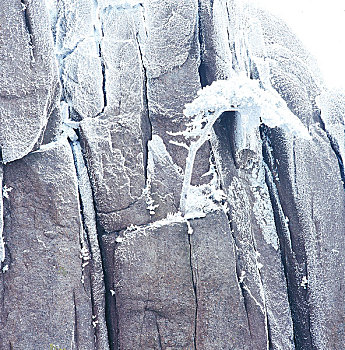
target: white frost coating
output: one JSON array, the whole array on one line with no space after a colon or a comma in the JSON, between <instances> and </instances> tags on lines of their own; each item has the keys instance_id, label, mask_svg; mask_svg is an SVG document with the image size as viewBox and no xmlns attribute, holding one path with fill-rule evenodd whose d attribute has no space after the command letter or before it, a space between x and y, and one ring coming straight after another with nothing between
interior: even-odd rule
<instances>
[{"instance_id":1,"label":"white frost coating","mask_svg":"<svg viewBox=\"0 0 345 350\"><path fill-rule=\"evenodd\" d=\"M104 105L104 97L102 89L103 82L102 71L102 60L100 46L102 39L102 18L103 8L99 8L97 1L72 0L74 1L44 0L49 11L50 22L54 38L56 59L58 63L60 80L64 91L63 98L73 106L73 110L83 117L89 117L97 115L103 111Z\"/></svg>"},{"instance_id":2,"label":"white frost coating","mask_svg":"<svg viewBox=\"0 0 345 350\"><path fill-rule=\"evenodd\" d=\"M210 171L202 176L212 175L211 181L207 184L196 186L189 186L188 191L188 200L186 209L186 213L182 222L187 222L188 228L188 233L191 234L193 230L187 220L205 217L207 213L217 210L219 210L221 202L225 199L225 194L220 188L220 181L214 165L210 162ZM152 216L155 212L155 210L158 206L151 196L151 182L155 175L155 164L159 163L160 166L173 168L177 176L182 176L183 170L174 163L161 137L157 135L153 135L152 138L148 143L148 152L147 183L144 192L146 197L147 208ZM158 221L158 225L163 225L167 221ZM169 214L166 220L169 220L173 217ZM180 213L176 216L179 217Z\"/></svg>"},{"instance_id":3,"label":"white frost coating","mask_svg":"<svg viewBox=\"0 0 345 350\"><path fill-rule=\"evenodd\" d=\"M320 96L316 97L316 101L321 111L321 118L325 125L325 128L329 133L333 139L337 142L339 149L340 154L344 162L345 159L345 97L344 93L340 91L335 90L333 91L323 91Z\"/></svg>"},{"instance_id":4,"label":"white frost coating","mask_svg":"<svg viewBox=\"0 0 345 350\"><path fill-rule=\"evenodd\" d=\"M305 289L307 289L308 284L308 280L306 276L303 276L300 286L304 288Z\"/></svg>"},{"instance_id":5,"label":"white frost coating","mask_svg":"<svg viewBox=\"0 0 345 350\"><path fill-rule=\"evenodd\" d=\"M228 14L227 23L229 27L227 31L228 37L228 41L233 44L232 53L233 57L232 66L235 72L245 74L249 78L252 72L252 66L254 62L259 75L261 82L265 88L271 87L270 78L270 67L267 59L268 57L264 38L264 34L261 22L257 16L252 5L246 1L242 0L243 1L233 1L231 8L228 4ZM220 16L224 17L224 13L220 13ZM233 73L229 74L232 78Z\"/></svg>"},{"instance_id":6,"label":"white frost coating","mask_svg":"<svg viewBox=\"0 0 345 350\"><path fill-rule=\"evenodd\" d=\"M248 295L259 308L260 309L262 314L265 315L266 315L265 305L262 305L253 295L249 287L244 283L243 282L243 287L241 288L245 289L248 294ZM259 289L261 289L260 292L262 292L262 288ZM264 300L266 299L262 298L264 302Z\"/></svg>"},{"instance_id":7,"label":"white frost coating","mask_svg":"<svg viewBox=\"0 0 345 350\"><path fill-rule=\"evenodd\" d=\"M156 143L158 143L159 144L161 140L158 136L158 140L156 136L157 135L153 135L152 140L148 142L148 156L147 173L147 177L146 186L143 192L146 198L147 210L149 210L151 216L155 214L155 209L159 206L158 204L154 204L154 200L151 196L151 188L152 176L153 178L155 168L154 167L153 152L158 152L154 150L156 149L156 147L159 152L159 145L158 148ZM163 143L163 147L165 148L165 146Z\"/></svg>"},{"instance_id":8,"label":"white frost coating","mask_svg":"<svg viewBox=\"0 0 345 350\"><path fill-rule=\"evenodd\" d=\"M165 226L169 226L178 223L185 223L188 225L186 218L183 217L180 212L172 214L168 212L167 217L149 224L141 226L132 225L125 230L123 234L123 238L122 242L118 245L117 249L117 253L122 255L122 258L126 261L135 258L136 251L133 252L133 256L129 256L128 252L127 247L132 245L135 238L148 235L150 231Z\"/></svg>"},{"instance_id":9,"label":"white frost coating","mask_svg":"<svg viewBox=\"0 0 345 350\"><path fill-rule=\"evenodd\" d=\"M193 234L193 232L194 232L192 227L189 221L188 220L186 221L188 229L188 234L190 234L188 235Z\"/></svg>"},{"instance_id":10,"label":"white frost coating","mask_svg":"<svg viewBox=\"0 0 345 350\"><path fill-rule=\"evenodd\" d=\"M129 233L136 232L143 232L148 229L154 229L176 223L186 223L187 219L181 215L181 211L176 213L168 213L166 217L162 219L146 225L142 226L131 225L131 226L127 228L124 235L126 240L128 237L132 235Z\"/></svg>"},{"instance_id":11,"label":"white frost coating","mask_svg":"<svg viewBox=\"0 0 345 350\"><path fill-rule=\"evenodd\" d=\"M97 321L93 321L93 328L99 328L101 336L98 340L100 347L105 350L109 349L107 339L103 336L107 334L104 315L104 304L105 306L104 293L105 287L104 283L102 263L99 246L96 224L96 215L93 203L93 196L91 186L79 141L75 139L72 144L72 149L74 157L82 208L83 210L83 218L84 226L87 232L88 239L90 246L93 272L91 276L91 282L93 297L94 311L97 315ZM82 266L82 268L86 267L88 260Z\"/></svg>"},{"instance_id":12,"label":"white frost coating","mask_svg":"<svg viewBox=\"0 0 345 350\"><path fill-rule=\"evenodd\" d=\"M259 172L257 178L250 178L252 192L254 196L253 209L254 216L257 222L260 227L262 234L267 244L272 245L275 250L278 251L279 245L279 241L277 233L273 214L271 201L269 196L269 192L267 186L265 182L265 172L263 167L259 167Z\"/></svg>"},{"instance_id":13,"label":"white frost coating","mask_svg":"<svg viewBox=\"0 0 345 350\"><path fill-rule=\"evenodd\" d=\"M212 85L204 88L198 92L198 97L191 103L186 105L184 113L187 117L192 118L191 122L187 124L186 130L171 135L182 135L192 140L186 162L185 174L180 203L181 211L185 216L188 195L192 174L195 157L198 150L210 137L214 123L224 111L232 111L239 112L249 134L262 123L272 128L279 127L296 136L303 138L310 138L308 131L299 119L290 111L285 102L273 88L269 88L265 90L260 87L260 82L256 80L252 80L243 75L237 75L228 80L215 81Z\"/></svg>"},{"instance_id":14,"label":"white frost coating","mask_svg":"<svg viewBox=\"0 0 345 350\"><path fill-rule=\"evenodd\" d=\"M61 131L56 140L44 145L41 145L38 150L31 152L34 153L38 153L45 152L49 150L57 147L57 144L61 144L68 143L67 138L74 142L78 140L77 136L74 129L77 129L79 126L79 122L76 122L69 119L68 103L62 101L60 104L60 108L62 120ZM11 189L6 189L7 192L11 191Z\"/></svg>"},{"instance_id":15,"label":"white frost coating","mask_svg":"<svg viewBox=\"0 0 345 350\"><path fill-rule=\"evenodd\" d=\"M246 18L246 20L248 31L248 49L250 58L255 62L260 78L260 80L263 84L265 88L271 87L270 78L270 68L267 59L268 56L266 50L266 46L264 41L264 37L263 30L261 24L259 20L253 16L249 17L251 18Z\"/></svg>"},{"instance_id":16,"label":"white frost coating","mask_svg":"<svg viewBox=\"0 0 345 350\"><path fill-rule=\"evenodd\" d=\"M91 240L97 237L96 224L96 215L94 209L93 202L93 198L91 186L89 180L87 170L84 161L81 148L80 143L75 140L72 145L73 152L75 159L77 174L78 183L81 199L82 197L83 215L85 226L88 230L88 234L91 238Z\"/></svg>"},{"instance_id":17,"label":"white frost coating","mask_svg":"<svg viewBox=\"0 0 345 350\"><path fill-rule=\"evenodd\" d=\"M119 10L135 9L136 8L143 5L143 0L142 1L136 0L101 0L99 1L103 8L106 10L107 7L113 8Z\"/></svg>"},{"instance_id":18,"label":"white frost coating","mask_svg":"<svg viewBox=\"0 0 345 350\"><path fill-rule=\"evenodd\" d=\"M261 89L259 80L253 80L242 75L238 75L230 80L215 81L210 87L209 85L198 92L198 97L191 103L186 105L184 114L189 117L194 117L193 121L187 125L187 130L181 133L188 137L198 137L206 140L208 135L205 131L209 131L222 112L226 111L236 111L250 118L252 126L257 126L262 123L272 128L279 127L299 137L310 139L310 136L307 130L297 116L290 111L285 102L274 89ZM203 128L203 123L208 124Z\"/></svg>"},{"instance_id":19,"label":"white frost coating","mask_svg":"<svg viewBox=\"0 0 345 350\"><path fill-rule=\"evenodd\" d=\"M140 226L132 225L125 230L122 237L116 238L116 242L121 244L117 248L120 252L122 249L124 253L123 258L128 260L127 250L123 247L133 244L133 239L139 236L147 236L148 232L152 230L166 226L168 226L179 223L183 223L187 225L187 234L193 234L193 229L189 221L186 217L182 216L181 212L176 213L168 213L166 217L162 219L146 225Z\"/></svg>"},{"instance_id":20,"label":"white frost coating","mask_svg":"<svg viewBox=\"0 0 345 350\"><path fill-rule=\"evenodd\" d=\"M167 150L165 145L163 139L157 135L153 135L151 140L148 143L148 156L147 179L147 184L144 193L146 196L147 209L149 210L151 215L155 214L155 210L158 206L158 204L154 204L154 200L151 196L151 182L154 177L155 173L155 163L157 163L157 159L161 163L167 166L174 167L177 173L181 173L181 170L173 161L170 154Z\"/></svg>"},{"instance_id":21,"label":"white frost coating","mask_svg":"<svg viewBox=\"0 0 345 350\"><path fill-rule=\"evenodd\" d=\"M152 158L155 158L160 159L162 163L170 164L175 167L176 172L182 174L182 169L178 166L174 162L171 156L167 150L163 140L160 136L156 135L153 135L151 140L148 142L148 146L149 158L151 154L152 162L154 159ZM154 169L155 168L151 167L151 171L153 174Z\"/></svg>"},{"instance_id":22,"label":"white frost coating","mask_svg":"<svg viewBox=\"0 0 345 350\"><path fill-rule=\"evenodd\" d=\"M275 198L279 198L278 190L275 184L273 176L269 168L265 162L264 164L265 174L268 176L269 182L272 186L273 193ZM283 220L284 230L285 232L289 232L289 219L286 215L284 222ZM279 204L277 209L280 217L284 217L284 214L280 204ZM290 234L287 235L287 237L290 251L291 249L292 251L292 245L290 237Z\"/></svg>"},{"instance_id":23,"label":"white frost coating","mask_svg":"<svg viewBox=\"0 0 345 350\"><path fill-rule=\"evenodd\" d=\"M79 123L74 121L70 120L69 115L69 104L64 101L63 100L60 104L61 117L62 121L62 128L63 134L73 142L77 141L78 139L77 134L76 136L75 129L79 128Z\"/></svg>"},{"instance_id":24,"label":"white frost coating","mask_svg":"<svg viewBox=\"0 0 345 350\"><path fill-rule=\"evenodd\" d=\"M58 0L45 0L45 2L49 15L50 19L50 23L53 24L56 22L57 18L57 10L56 1Z\"/></svg>"},{"instance_id":25,"label":"white frost coating","mask_svg":"<svg viewBox=\"0 0 345 350\"><path fill-rule=\"evenodd\" d=\"M3 197L7 199L9 199L9 193L14 189L11 187L7 187L5 184L2 189L3 193Z\"/></svg>"},{"instance_id":26,"label":"white frost coating","mask_svg":"<svg viewBox=\"0 0 345 350\"><path fill-rule=\"evenodd\" d=\"M31 124L27 123L25 126L25 133L22 128L25 125L20 125L18 122L11 126L11 130L7 128L7 130L1 130L0 141L3 145L2 146L2 161L4 165L15 160L21 159L28 154L34 149L40 138L41 132L45 127L46 119L43 118L38 121L31 121ZM28 137L24 137L16 139L14 144L12 141L12 136L14 131L17 133L22 133L22 135L26 135ZM42 112L42 115L47 116L46 106L45 106ZM33 137L28 135L35 133L35 130L41 130ZM17 116L13 116L13 120L17 120ZM47 82L47 86L51 83ZM30 143L27 141L30 140Z\"/></svg>"},{"instance_id":27,"label":"white frost coating","mask_svg":"<svg viewBox=\"0 0 345 350\"><path fill-rule=\"evenodd\" d=\"M245 279L246 275L246 271L242 270L240 275L239 278L239 283L243 283Z\"/></svg>"},{"instance_id":28,"label":"white frost coating","mask_svg":"<svg viewBox=\"0 0 345 350\"><path fill-rule=\"evenodd\" d=\"M171 156L167 150L163 140L159 135L153 135L151 140L148 143L148 158L147 175L147 179L146 186L143 193L146 197L147 209L149 210L151 215L155 215L155 210L158 206L158 204L154 204L154 200L151 196L151 185L152 181L155 176L155 171L157 163L160 167L164 167L173 169L177 176L182 176L182 169L174 163Z\"/></svg>"}]
</instances>

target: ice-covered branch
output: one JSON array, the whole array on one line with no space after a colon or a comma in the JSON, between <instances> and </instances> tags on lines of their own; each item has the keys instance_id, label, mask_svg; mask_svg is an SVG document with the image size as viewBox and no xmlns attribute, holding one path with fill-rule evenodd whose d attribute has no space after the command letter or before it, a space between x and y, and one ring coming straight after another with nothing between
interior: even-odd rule
<instances>
[{"instance_id":1,"label":"ice-covered branch","mask_svg":"<svg viewBox=\"0 0 345 350\"><path fill-rule=\"evenodd\" d=\"M211 85L204 88L198 92L198 97L191 103L186 105L184 114L192 119L185 130L174 135L182 135L191 140L186 161L185 173L180 202L180 208L183 215L186 215L186 207L193 169L195 157L198 150L210 136L214 124L221 114L227 111L232 111L239 112L243 118L247 120L247 124L251 128L257 127L262 123L272 128L279 127L299 137L310 138L308 131L299 119L290 111L285 102L273 88L265 89L261 88L258 80L252 80L245 76L238 75L230 80L216 81Z\"/></svg>"}]
</instances>

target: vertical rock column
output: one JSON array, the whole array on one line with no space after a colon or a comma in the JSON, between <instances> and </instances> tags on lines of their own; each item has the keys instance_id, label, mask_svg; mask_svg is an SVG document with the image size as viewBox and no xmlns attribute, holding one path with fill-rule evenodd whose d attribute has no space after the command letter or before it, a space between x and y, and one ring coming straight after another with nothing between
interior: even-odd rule
<instances>
[{"instance_id":1,"label":"vertical rock column","mask_svg":"<svg viewBox=\"0 0 345 350\"><path fill-rule=\"evenodd\" d=\"M338 161L330 146L329 141L323 130L316 127L311 130L313 138L310 142L293 141L274 132L268 134L268 141L274 146L268 148L268 153L272 155L270 166L271 173L276 175L271 180L276 187L279 195L281 206L288 225L289 233L285 242L285 262L289 286L291 308L294 321L296 345L307 349L342 348L344 339L343 335L344 329L344 309L339 306L344 298L342 286L344 282L344 256L338 252L342 251L344 243L342 232L344 232L344 192L338 165Z\"/></svg>"},{"instance_id":2,"label":"vertical rock column","mask_svg":"<svg viewBox=\"0 0 345 350\"><path fill-rule=\"evenodd\" d=\"M1 47L0 60L0 142L1 158L4 163L19 159L40 146L42 142L47 143L54 139L57 134L59 125L59 115L56 110L56 104L59 98L59 83L53 51L52 35L47 21L41 19L49 17L43 2L34 0L30 1L23 0L9 1L1 1L0 8L0 16L2 20L0 31L0 43Z\"/></svg>"},{"instance_id":3,"label":"vertical rock column","mask_svg":"<svg viewBox=\"0 0 345 350\"><path fill-rule=\"evenodd\" d=\"M51 344L70 349L94 349L94 331L92 325L92 306L88 266L82 264L87 261L88 256L80 257L86 252L82 248L83 234L80 217L77 182L72 155L67 141L49 144L50 145L4 167L4 186L9 191L4 198L4 237L6 244L6 255L0 275L1 281L0 293L1 307L0 348L5 349L48 349Z\"/></svg>"}]
</instances>

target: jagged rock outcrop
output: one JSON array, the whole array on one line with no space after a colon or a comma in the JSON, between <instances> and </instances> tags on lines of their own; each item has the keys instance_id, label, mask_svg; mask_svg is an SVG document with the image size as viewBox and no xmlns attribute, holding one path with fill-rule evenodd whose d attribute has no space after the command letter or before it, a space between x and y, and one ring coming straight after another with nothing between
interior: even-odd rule
<instances>
[{"instance_id":1,"label":"jagged rock outcrop","mask_svg":"<svg viewBox=\"0 0 345 350\"><path fill-rule=\"evenodd\" d=\"M345 348L345 235L345 217L344 164L345 149L344 94L327 90L323 85L314 62L300 42L283 23L266 12L235 0L15 0L1 3L0 52L0 183L2 191L0 207L0 349L130 350L134 349L341 350ZM227 80L229 85L213 85L217 80Z\"/></svg>"},{"instance_id":2,"label":"jagged rock outcrop","mask_svg":"<svg viewBox=\"0 0 345 350\"><path fill-rule=\"evenodd\" d=\"M9 162L21 158L44 143L52 141L56 135L59 115L56 109L59 102L59 81L58 74L49 22L45 20L49 16L44 1L35 1L2 1L0 7L0 15L2 19L0 34L0 43L1 47L0 60L0 112L1 116L0 129L0 146L3 162Z\"/></svg>"}]
</instances>

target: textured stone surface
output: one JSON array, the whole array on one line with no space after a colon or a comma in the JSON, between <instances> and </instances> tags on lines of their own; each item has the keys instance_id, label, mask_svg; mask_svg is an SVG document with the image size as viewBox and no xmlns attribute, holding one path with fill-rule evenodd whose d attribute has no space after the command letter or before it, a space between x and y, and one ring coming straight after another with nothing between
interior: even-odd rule
<instances>
[{"instance_id":1,"label":"textured stone surface","mask_svg":"<svg viewBox=\"0 0 345 350\"><path fill-rule=\"evenodd\" d=\"M0 262L1 264L4 260L5 256L5 249L3 235L3 224L4 226L3 219L3 200L4 198L3 191L6 191L7 188L4 188L3 185L3 167L4 166L0 165L0 188L1 192L0 207Z\"/></svg>"},{"instance_id":2,"label":"textured stone surface","mask_svg":"<svg viewBox=\"0 0 345 350\"><path fill-rule=\"evenodd\" d=\"M0 147L2 151L2 158L4 162L9 162L24 156L35 148L36 143L40 144L49 118L57 118L56 114L51 114L57 99L58 80L55 61L53 54L52 35L49 29L49 23L41 18L48 18L48 14L42 1L6 1L1 1L0 8L1 25L0 32L0 43L1 47L0 60L0 112L1 116L0 129ZM49 130L53 135L55 131Z\"/></svg>"},{"instance_id":3,"label":"textured stone surface","mask_svg":"<svg viewBox=\"0 0 345 350\"><path fill-rule=\"evenodd\" d=\"M265 177L261 152L261 145L257 131L255 142L243 151L236 143L235 136L241 126L235 122L240 117L233 113L225 113L215 125L215 136L212 143L221 176L224 190L228 197L229 216L236 247L238 273L242 281L241 285L249 319L249 324L255 348L265 348L269 343L276 349L293 349L293 333L291 316L287 296L287 289L281 257L280 248L273 215L268 189L265 183Z\"/></svg>"},{"instance_id":4,"label":"textured stone surface","mask_svg":"<svg viewBox=\"0 0 345 350\"><path fill-rule=\"evenodd\" d=\"M156 349L344 350L345 199L343 94L324 89L314 62L301 43L280 20L261 10L237 0L104 0L4 1L0 5L0 17L6 20L0 24L0 148L2 156L0 167L0 298L0 349L46 349L50 347L80 350ZM240 113L226 111L218 118L207 140L197 153L185 206L180 206L188 147L198 138L180 134L192 119L184 114L185 105L195 99L199 89L221 79L237 82L237 73L260 81L261 87L273 93L275 89L289 108L309 130L311 137L303 140L278 128L271 129L253 120L267 120L260 110ZM207 113L211 117L216 99L209 96Z\"/></svg>"},{"instance_id":5,"label":"textured stone surface","mask_svg":"<svg viewBox=\"0 0 345 350\"><path fill-rule=\"evenodd\" d=\"M156 227L125 231L121 236L122 242L117 245L114 252L114 285L118 322L118 340L120 349L194 349L194 339L196 304L192 278L192 270L190 264L190 250L186 224L170 222Z\"/></svg>"},{"instance_id":6,"label":"textured stone surface","mask_svg":"<svg viewBox=\"0 0 345 350\"><path fill-rule=\"evenodd\" d=\"M147 44L143 49L143 61L146 69L147 81L147 94L150 120L152 127L152 133L161 137L174 163L183 168L187 154L186 150L182 147L174 145L169 141L185 141L170 135L170 133L181 131L181 127L189 120L183 114L184 104L192 102L201 86L198 69L200 62L200 51L198 37L198 2L194 0L178 1L147 1L145 13L148 19L146 24L147 32ZM209 151L207 147L200 150L194 169L195 181L200 184L200 176L208 171L208 163L204 161L209 158Z\"/></svg>"},{"instance_id":7,"label":"textured stone surface","mask_svg":"<svg viewBox=\"0 0 345 350\"><path fill-rule=\"evenodd\" d=\"M344 231L344 192L336 157L331 148L324 132L317 128L312 132L313 140L309 142L292 141L278 135L273 134L271 138L273 149L274 162L271 166L275 168L277 172L275 182L280 198L282 208L288 221L289 235L290 242L285 256L288 276L291 293L292 309L295 325L297 345L303 347L303 332L309 334L309 343L318 348L342 348L344 339L343 332L344 309L339 307L337 299L344 299L342 288L343 278L344 255L340 253L344 244L344 236L340 233ZM328 298L332 298L332 303L325 302ZM318 162L313 161L318 158Z\"/></svg>"},{"instance_id":8,"label":"textured stone surface","mask_svg":"<svg viewBox=\"0 0 345 350\"><path fill-rule=\"evenodd\" d=\"M101 14L102 38L99 44L104 67L104 91L106 102L102 115L93 120L85 119L81 122L81 138L89 169L94 192L99 221L105 231L109 232L120 231L133 224L141 225L165 217L167 212L177 212L179 203L179 189L182 183L181 170L177 170L184 164L187 153L185 149L170 143L175 137L168 134L178 131L187 120L182 113L185 103L191 102L200 86L200 78L198 72L199 53L196 24L197 5L195 1L187 2L180 8L179 4L170 2L163 4L153 1L144 6L139 5L127 6L107 6L100 4L98 8ZM159 136L165 147L165 157L171 158L171 171L166 168L153 144L147 146L152 134ZM200 175L208 171L208 162L203 161L209 157L208 144L201 151L195 167L195 181L200 183ZM153 199L156 210L150 210L150 203ZM106 146L107 140L111 138L111 147Z\"/></svg>"},{"instance_id":9,"label":"textured stone surface","mask_svg":"<svg viewBox=\"0 0 345 350\"><path fill-rule=\"evenodd\" d=\"M307 126L315 122L319 122L318 116L314 113L315 109L315 97L320 94L320 78L318 69L315 61L306 50L301 42L280 19L268 14L263 11L258 11L254 14L259 17L263 30L263 34L267 58L269 62L270 74L270 78L272 85L284 99L294 114L298 116Z\"/></svg>"},{"instance_id":10,"label":"textured stone surface","mask_svg":"<svg viewBox=\"0 0 345 350\"><path fill-rule=\"evenodd\" d=\"M248 324L248 317L240 286L238 280L236 270L237 261L234 242L226 214L221 211L209 214L205 219L196 219L191 222L193 233L189 238L191 249L191 263L193 271L193 280L197 298L196 323L196 348L201 349L211 349L215 348L230 349L253 349L253 344Z\"/></svg>"},{"instance_id":11,"label":"textured stone surface","mask_svg":"<svg viewBox=\"0 0 345 350\"><path fill-rule=\"evenodd\" d=\"M54 16L53 25L53 30L55 42L55 48L61 72L60 74L62 83L62 96L65 101L69 102L69 107L73 118L79 120L88 117L93 117L102 112L104 105L102 65L102 60L100 48L101 33L100 20L99 21L97 10L92 2L81 0L73 1L63 0L56 2L56 9L50 14Z\"/></svg>"},{"instance_id":12,"label":"textured stone surface","mask_svg":"<svg viewBox=\"0 0 345 350\"><path fill-rule=\"evenodd\" d=\"M117 116L114 120L86 119L81 123L81 138L84 146L90 177L94 190L95 202L100 223L107 232L119 231L133 224L142 224L149 221L149 213L146 209L146 198L143 192L145 187L145 174L144 151L141 137L140 120L134 120L129 116Z\"/></svg>"},{"instance_id":13,"label":"textured stone surface","mask_svg":"<svg viewBox=\"0 0 345 350\"><path fill-rule=\"evenodd\" d=\"M52 145L47 149L35 152L4 167L4 184L12 190L4 200L4 236L6 244L6 257L2 268L0 289L1 311L0 349L48 349L51 343L65 348L90 349L94 347L94 331L92 325L92 308L88 269L82 269L80 238L82 228L80 219L77 186L73 160L69 145L65 143Z\"/></svg>"}]
</instances>

